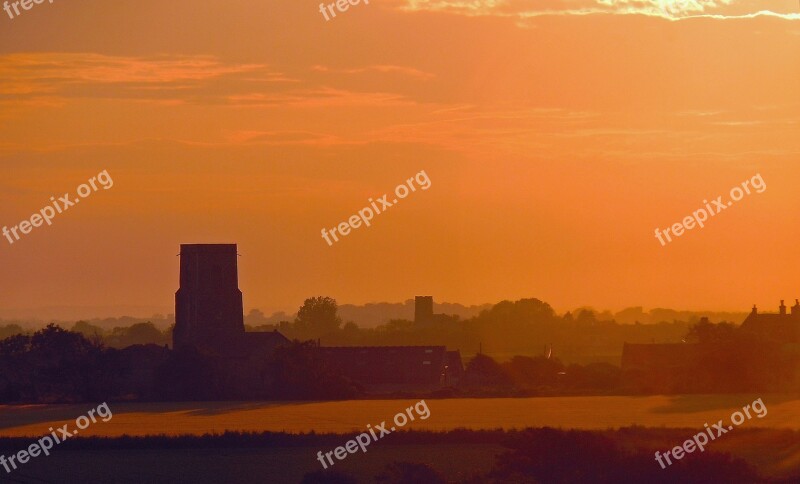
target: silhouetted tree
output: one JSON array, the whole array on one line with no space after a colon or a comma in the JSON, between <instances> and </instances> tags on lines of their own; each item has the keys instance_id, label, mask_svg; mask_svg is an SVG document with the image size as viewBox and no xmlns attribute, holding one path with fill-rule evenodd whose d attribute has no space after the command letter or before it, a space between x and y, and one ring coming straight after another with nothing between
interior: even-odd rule
<instances>
[{"instance_id":1,"label":"silhouetted tree","mask_svg":"<svg viewBox=\"0 0 800 484\"><path fill-rule=\"evenodd\" d=\"M253 309L243 318L246 324L254 327L262 325L266 325L268 323L268 319L262 311L258 309Z\"/></svg>"},{"instance_id":2,"label":"silhouetted tree","mask_svg":"<svg viewBox=\"0 0 800 484\"><path fill-rule=\"evenodd\" d=\"M90 339L94 337L100 336L102 337L105 331L100 327L92 325L86 321L80 320L75 323L71 330L73 332L79 333L86 337Z\"/></svg>"},{"instance_id":3,"label":"silhouetted tree","mask_svg":"<svg viewBox=\"0 0 800 484\"><path fill-rule=\"evenodd\" d=\"M337 316L337 304L334 298L320 296L306 299L300 308L295 323L295 329L303 336L309 338L316 338L338 330L343 321Z\"/></svg>"},{"instance_id":4,"label":"silhouetted tree","mask_svg":"<svg viewBox=\"0 0 800 484\"><path fill-rule=\"evenodd\" d=\"M106 350L99 341L88 340L83 335L64 330L53 323L29 336L14 336L0 342L0 367L4 375L4 384L3 397L8 400L15 400L41 402L70 402L96 400L103 397L107 398L113 393L114 381L119 372L119 368L115 363L114 354Z\"/></svg>"},{"instance_id":5,"label":"silhouetted tree","mask_svg":"<svg viewBox=\"0 0 800 484\"><path fill-rule=\"evenodd\" d=\"M505 369L489 356L482 354L477 354L466 366L463 381L466 387L493 389L508 389L513 386L511 379Z\"/></svg>"},{"instance_id":6,"label":"silhouetted tree","mask_svg":"<svg viewBox=\"0 0 800 484\"><path fill-rule=\"evenodd\" d=\"M106 339L109 346L117 348L123 348L139 344L156 344L161 345L170 343L166 335L159 330L149 321L144 323L136 323L129 327L116 327Z\"/></svg>"},{"instance_id":7,"label":"silhouetted tree","mask_svg":"<svg viewBox=\"0 0 800 484\"><path fill-rule=\"evenodd\" d=\"M30 350L31 337L27 335L18 334L6 338L0 341L0 357L18 357Z\"/></svg>"},{"instance_id":8,"label":"silhouetted tree","mask_svg":"<svg viewBox=\"0 0 800 484\"><path fill-rule=\"evenodd\" d=\"M598 321L594 311L585 309L579 312L575 322L579 326L591 326L595 325Z\"/></svg>"},{"instance_id":9,"label":"silhouetted tree","mask_svg":"<svg viewBox=\"0 0 800 484\"><path fill-rule=\"evenodd\" d=\"M495 305L490 309L481 313L479 317L485 319L490 320L497 326L503 326L511 324L528 324L547 323L552 322L555 317L555 312L550 305L538 299L531 298L514 301L503 301Z\"/></svg>"}]
</instances>

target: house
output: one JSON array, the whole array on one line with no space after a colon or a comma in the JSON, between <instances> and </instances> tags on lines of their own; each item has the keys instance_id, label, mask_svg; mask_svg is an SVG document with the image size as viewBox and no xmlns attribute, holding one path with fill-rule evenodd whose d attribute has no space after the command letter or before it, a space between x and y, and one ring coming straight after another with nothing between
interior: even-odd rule
<instances>
[{"instance_id":1,"label":"house","mask_svg":"<svg viewBox=\"0 0 800 484\"><path fill-rule=\"evenodd\" d=\"M759 313L758 308L754 305L752 311L741 325L742 329L782 343L800 343L800 300L796 299L796 303L791 309L791 314L787 314L787 308L782 299L778 313Z\"/></svg>"},{"instance_id":2,"label":"house","mask_svg":"<svg viewBox=\"0 0 800 484\"><path fill-rule=\"evenodd\" d=\"M710 390L708 380L704 383L700 382L702 376L708 377L707 364L720 361L719 351L728 351L726 346L714 346L685 343L655 344L629 344L625 343L621 363L623 387L630 391L650 393L677 393ZM777 313L759 313L756 305L739 328L743 333L753 335L748 339L766 345L758 348L772 348L764 354L771 356L782 355L780 348L795 345L800 341L800 301L796 301L789 314L783 300ZM764 370L767 375L760 377L759 383L780 386L791 380L791 371L786 375L779 371L766 370L768 358L761 357L753 370ZM727 378L713 380L713 384L734 388L745 380L743 375L723 375ZM791 358L792 351L787 351L785 356ZM740 362L744 356L738 354Z\"/></svg>"}]
</instances>

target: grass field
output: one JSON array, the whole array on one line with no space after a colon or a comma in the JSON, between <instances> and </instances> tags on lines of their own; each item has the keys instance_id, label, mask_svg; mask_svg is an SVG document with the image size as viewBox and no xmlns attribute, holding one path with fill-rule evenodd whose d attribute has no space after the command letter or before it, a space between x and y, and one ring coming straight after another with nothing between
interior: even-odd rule
<instances>
[{"instance_id":1,"label":"grass field","mask_svg":"<svg viewBox=\"0 0 800 484\"><path fill-rule=\"evenodd\" d=\"M446 430L458 428L481 429L539 427L545 426L580 429L597 429L618 428L633 425L656 427L702 429L703 424L729 419L731 413L761 397L769 412L764 418L747 421L742 426L756 427L800 429L800 396L780 395L691 395L684 396L511 398L426 400L431 416L426 420L416 420L404 428L416 430ZM80 435L108 436L164 434L168 435L218 433L226 431L282 431L297 433L310 431L340 433L364 429L368 425L391 420L395 414L414 404L416 400L360 400L332 402L223 402L166 403L109 403L114 417L107 423L96 422ZM47 434L49 426L56 428L68 422L74 428L74 420L95 406L87 405L54 405L0 406L0 436L39 436Z\"/></svg>"},{"instance_id":2,"label":"grass field","mask_svg":"<svg viewBox=\"0 0 800 484\"><path fill-rule=\"evenodd\" d=\"M785 395L696 395L686 396L526 398L518 399L427 399L430 418L409 423L405 430L428 430L517 428L546 426L576 429L599 430L635 425L657 429L635 431L621 441L625 445L669 449L703 428L704 423L728 422L732 413L760 397L769 411L763 418L744 421L740 429L713 443L713 450L743 458L765 476L794 478L800 470L800 445L795 434L768 429L800 429L800 397ZM346 442L344 437L306 436L318 440L301 445L250 447L235 444L217 448L191 448L178 442L162 448L139 447L119 449L104 443L94 447L60 446L48 458L40 458L5 477L21 483L62 482L166 483L187 482L198 484L226 482L249 483L298 483L304 474L321 468L316 459L317 451L327 451ZM267 431L342 433L365 430L367 424L392 423L393 416L414 404L417 400L364 400L333 402L224 402L180 403L109 403L114 416L108 423L97 422L80 433L80 437L92 435L105 437L221 433L227 430L256 432ZM428 442L406 441L399 435L389 436L370 447L368 454L357 453L336 464L337 469L352 473L361 482L369 482L387 464L396 460L427 463L447 477L449 482L458 482L472 475L489 471L504 448L498 441ZM74 430L75 420L96 405L63 405L0 406L0 437L37 438L66 423ZM12 442L2 453L9 454L26 447L27 442Z\"/></svg>"}]
</instances>

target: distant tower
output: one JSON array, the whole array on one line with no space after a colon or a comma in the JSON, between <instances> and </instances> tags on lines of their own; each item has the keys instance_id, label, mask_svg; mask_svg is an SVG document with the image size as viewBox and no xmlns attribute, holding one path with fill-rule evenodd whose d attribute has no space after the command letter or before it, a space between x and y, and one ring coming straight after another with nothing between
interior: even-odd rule
<instances>
[{"instance_id":1,"label":"distant tower","mask_svg":"<svg viewBox=\"0 0 800 484\"><path fill-rule=\"evenodd\" d=\"M415 323L419 324L429 322L433 319L433 296L415 296Z\"/></svg>"},{"instance_id":2,"label":"distant tower","mask_svg":"<svg viewBox=\"0 0 800 484\"><path fill-rule=\"evenodd\" d=\"M784 300L781 300L781 304L779 308L779 311L781 315L786 315L787 313L787 308Z\"/></svg>"},{"instance_id":3,"label":"distant tower","mask_svg":"<svg viewBox=\"0 0 800 484\"><path fill-rule=\"evenodd\" d=\"M188 346L222 349L244 334L243 307L242 294L238 287L238 273L237 246L233 244L182 244L180 255L180 287L176 294L176 306L175 311L176 323L173 335L173 347L178 348Z\"/></svg>"}]
</instances>

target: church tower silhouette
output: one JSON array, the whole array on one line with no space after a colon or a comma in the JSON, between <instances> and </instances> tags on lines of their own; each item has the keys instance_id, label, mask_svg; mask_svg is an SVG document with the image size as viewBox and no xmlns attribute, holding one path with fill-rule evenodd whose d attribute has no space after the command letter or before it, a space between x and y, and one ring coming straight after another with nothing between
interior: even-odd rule
<instances>
[{"instance_id":1,"label":"church tower silhouette","mask_svg":"<svg viewBox=\"0 0 800 484\"><path fill-rule=\"evenodd\" d=\"M222 349L236 344L243 336L245 331L244 327L242 293L238 286L238 257L236 244L182 244L180 254L180 287L176 293L176 323L173 336L173 344L176 349L189 346L200 348Z\"/></svg>"}]
</instances>

